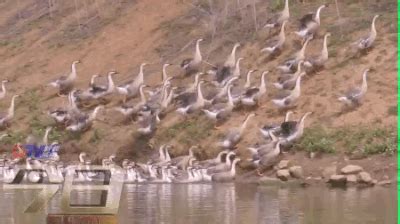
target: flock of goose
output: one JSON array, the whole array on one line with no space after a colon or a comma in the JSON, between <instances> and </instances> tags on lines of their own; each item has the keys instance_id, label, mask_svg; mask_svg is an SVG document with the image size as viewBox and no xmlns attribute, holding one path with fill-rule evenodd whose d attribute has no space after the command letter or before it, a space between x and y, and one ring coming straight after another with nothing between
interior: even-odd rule
<instances>
[{"instance_id":1,"label":"flock of goose","mask_svg":"<svg viewBox=\"0 0 400 224\"><path fill-rule=\"evenodd\" d=\"M265 102L267 90L267 78L271 71L261 71L259 84L252 84L252 75L258 71L254 68L246 73L243 86L237 83L242 77L240 63L244 58L236 58L237 50L241 45L236 42L231 52L223 63L215 65L209 71L201 71L201 66L204 61L200 49L201 38L196 41L194 57L183 60L180 66L184 74L181 78L167 75L167 68L172 64L164 64L162 68L162 80L158 85L150 87L144 83L145 63L140 64L139 73L130 81L119 86L114 84L114 76L119 73L111 70L107 76L108 83L105 85L95 81L100 75L93 75L87 89L81 90L74 89L77 76L77 66L81 61L74 61L68 74L47 85L58 89L58 95L67 95L68 105L47 111L49 116L59 125L72 132L84 132L90 128L98 113L109 101L108 96L115 94L122 95L124 100L118 106L111 109L138 123L137 131L143 135L153 135L158 125L167 113L176 113L184 117L204 115L215 123L215 127L229 120L235 108L253 110ZM294 32L302 41L302 47L276 68L282 74L272 85L283 93L270 101L281 111L286 111L285 119L281 123L264 125L259 131L265 139L265 143L248 149L251 155L250 161L261 171L271 167L275 164L283 146L291 145L303 135L305 118L312 113L307 111L298 121L289 119L301 95L301 79L304 75L322 70L328 59L328 38L332 34L326 33L323 37L323 44L320 54L312 57L305 57L307 46L314 39L318 37L317 33L321 24L320 17L321 11L328 5L322 5L315 12L301 17L299 30ZM250 112L240 126L229 131L218 145L222 151L214 158L198 162L193 152L194 147L190 148L188 155L172 158L169 153L170 145L162 145L156 157L145 163L137 163L125 159L119 167L114 161L115 155L103 160L102 166L121 168L125 173L125 182L183 182L232 180L236 175L235 166L240 160L235 154L234 150L241 139L248 123L257 114ZM288 0L286 0L283 11L270 18L264 28L279 29L279 34L268 42L267 46L260 51L273 59L284 51L286 38L285 27L290 17ZM61 180L70 166L63 166L58 157L52 160L44 161L28 158L25 163L27 169L48 169ZM367 76L369 69L363 71L361 88L353 88L337 100L349 106L359 106L367 90ZM377 35L375 21L379 15L375 15L372 21L370 33L352 44L361 52L367 51L372 47ZM14 104L18 95L13 95L10 107L6 113L0 115L0 128L8 128L14 115ZM15 175L18 161L4 159L3 181L11 180ZM33 174L27 177L29 181L36 182L46 178L46 174L32 170ZM81 152L78 163L72 167L84 167L92 163ZM96 180L97 173L80 173L78 178L84 181ZM180 78L194 80L186 86L174 86L173 81ZM2 83L1 99L6 97L5 79ZM95 106L93 110L87 112L87 107ZM47 129L44 140L51 129ZM0 139L8 135L4 134ZM206 84L208 88L204 91Z\"/></svg>"}]
</instances>

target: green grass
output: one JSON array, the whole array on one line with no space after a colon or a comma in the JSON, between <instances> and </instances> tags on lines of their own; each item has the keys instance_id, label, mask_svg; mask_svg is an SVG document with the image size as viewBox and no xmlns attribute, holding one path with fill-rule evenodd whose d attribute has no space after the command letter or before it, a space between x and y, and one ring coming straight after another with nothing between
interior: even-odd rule
<instances>
[{"instance_id":1,"label":"green grass","mask_svg":"<svg viewBox=\"0 0 400 224\"><path fill-rule=\"evenodd\" d=\"M94 144L98 144L103 137L103 135L101 131L102 130L96 129L94 129L93 133L89 140L90 143Z\"/></svg>"},{"instance_id":2,"label":"green grass","mask_svg":"<svg viewBox=\"0 0 400 224\"><path fill-rule=\"evenodd\" d=\"M198 117L196 118L190 119L183 122L180 122L166 129L159 133L156 137L160 142L167 142L173 140L171 139L176 139L178 142L187 146L195 145L202 141L206 138L212 134L209 130L214 126L211 122L207 120L203 117Z\"/></svg>"},{"instance_id":3,"label":"green grass","mask_svg":"<svg viewBox=\"0 0 400 224\"><path fill-rule=\"evenodd\" d=\"M351 153L357 150L361 150L365 155L384 153L392 155L397 150L396 137L396 132L394 127L390 127L386 128L382 127L345 127L334 130L328 130L322 127L318 126L306 129L302 138L295 146L299 150L303 150L309 152L313 152L334 153L340 151L347 153Z\"/></svg>"}]
</instances>

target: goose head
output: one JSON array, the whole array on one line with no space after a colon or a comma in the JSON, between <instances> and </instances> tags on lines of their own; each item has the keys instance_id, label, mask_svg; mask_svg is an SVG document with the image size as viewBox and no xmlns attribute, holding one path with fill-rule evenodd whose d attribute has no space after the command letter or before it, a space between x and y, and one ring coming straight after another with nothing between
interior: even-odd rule
<instances>
[{"instance_id":1,"label":"goose head","mask_svg":"<svg viewBox=\"0 0 400 224\"><path fill-rule=\"evenodd\" d=\"M203 39L201 38L197 40L196 43L199 43L203 41Z\"/></svg>"},{"instance_id":2,"label":"goose head","mask_svg":"<svg viewBox=\"0 0 400 224\"><path fill-rule=\"evenodd\" d=\"M72 64L75 65L81 63L81 61L80 60L76 60L75 62L74 60Z\"/></svg>"}]
</instances>

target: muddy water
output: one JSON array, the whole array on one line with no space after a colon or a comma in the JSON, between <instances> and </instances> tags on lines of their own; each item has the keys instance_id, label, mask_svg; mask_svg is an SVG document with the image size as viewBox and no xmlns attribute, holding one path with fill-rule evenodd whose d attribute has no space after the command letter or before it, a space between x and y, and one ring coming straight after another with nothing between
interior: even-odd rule
<instances>
[{"instance_id":1,"label":"muddy water","mask_svg":"<svg viewBox=\"0 0 400 224\"><path fill-rule=\"evenodd\" d=\"M291 224L298 223L322 223L326 224L351 223L377 223L381 224L390 223L396 223L396 200L397 196L395 188L385 188L379 187L364 189L331 189L323 187L296 188L292 187L269 187L245 184L167 184L135 185L124 185L118 216L121 224L142 223L172 223L176 224L185 223L216 223L220 224L241 223ZM0 224L10 224L17 223L20 212L38 192L37 190L0 190ZM60 198L60 193L57 193L41 216L41 220L34 223L45 223L45 213L55 213L59 210ZM98 200L98 195L79 192L74 196L77 201L90 203ZM22 223L32 223L27 220Z\"/></svg>"}]
</instances>

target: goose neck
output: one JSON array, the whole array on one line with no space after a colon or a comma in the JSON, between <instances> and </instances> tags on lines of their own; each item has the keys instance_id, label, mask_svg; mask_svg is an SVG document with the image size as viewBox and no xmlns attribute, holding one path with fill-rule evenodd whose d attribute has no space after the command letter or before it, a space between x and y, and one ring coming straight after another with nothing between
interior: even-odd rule
<instances>
[{"instance_id":1,"label":"goose neck","mask_svg":"<svg viewBox=\"0 0 400 224\"><path fill-rule=\"evenodd\" d=\"M1 89L2 87L2 93L5 94L6 93L5 82L2 82Z\"/></svg>"},{"instance_id":2,"label":"goose neck","mask_svg":"<svg viewBox=\"0 0 400 224\"><path fill-rule=\"evenodd\" d=\"M231 165L231 169L230 172L232 176L235 176L236 172L236 165L240 160L239 159L235 159L232 163Z\"/></svg>"},{"instance_id":3,"label":"goose neck","mask_svg":"<svg viewBox=\"0 0 400 224\"><path fill-rule=\"evenodd\" d=\"M248 116L245 120L240 128L240 134L242 134L248 123L252 116Z\"/></svg>"},{"instance_id":4,"label":"goose neck","mask_svg":"<svg viewBox=\"0 0 400 224\"><path fill-rule=\"evenodd\" d=\"M377 19L376 15L373 19L372 23L371 24L371 33L374 35L376 35L376 33L375 20Z\"/></svg>"},{"instance_id":5,"label":"goose neck","mask_svg":"<svg viewBox=\"0 0 400 224\"><path fill-rule=\"evenodd\" d=\"M109 74L108 77L108 91L110 92L114 90L115 86L115 85L112 78L112 74Z\"/></svg>"},{"instance_id":6,"label":"goose neck","mask_svg":"<svg viewBox=\"0 0 400 224\"><path fill-rule=\"evenodd\" d=\"M201 86L202 83L199 83L198 86L197 90L198 98L198 99L200 103L204 103L204 98L202 93Z\"/></svg>"},{"instance_id":7,"label":"goose neck","mask_svg":"<svg viewBox=\"0 0 400 224\"><path fill-rule=\"evenodd\" d=\"M146 103L147 101L146 97L143 90L144 86L143 84L141 87L140 85L139 91L141 99L142 104L143 103Z\"/></svg>"},{"instance_id":8,"label":"goose neck","mask_svg":"<svg viewBox=\"0 0 400 224\"><path fill-rule=\"evenodd\" d=\"M363 73L363 77L361 89L364 94L367 90L367 77L368 71L366 71Z\"/></svg>"},{"instance_id":9,"label":"goose neck","mask_svg":"<svg viewBox=\"0 0 400 224\"><path fill-rule=\"evenodd\" d=\"M234 106L233 98L231 92L232 86L229 86L228 89L228 103L230 106Z\"/></svg>"},{"instance_id":10,"label":"goose neck","mask_svg":"<svg viewBox=\"0 0 400 224\"><path fill-rule=\"evenodd\" d=\"M315 19L318 24L320 25L320 12L325 6L326 5L321 5L323 6L320 6L317 10Z\"/></svg>"},{"instance_id":11,"label":"goose neck","mask_svg":"<svg viewBox=\"0 0 400 224\"><path fill-rule=\"evenodd\" d=\"M194 57L194 61L197 63L201 62L202 61L202 57L200 49L200 41L197 41L196 44L196 48Z\"/></svg>"},{"instance_id":12,"label":"goose neck","mask_svg":"<svg viewBox=\"0 0 400 224\"><path fill-rule=\"evenodd\" d=\"M73 63L71 66L71 72L69 78L71 79L75 79L77 75L76 68L76 63Z\"/></svg>"},{"instance_id":13,"label":"goose neck","mask_svg":"<svg viewBox=\"0 0 400 224\"><path fill-rule=\"evenodd\" d=\"M16 96L14 96L11 101L11 104L9 108L8 115L11 119L14 115L15 103Z\"/></svg>"}]
</instances>

